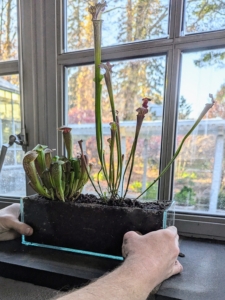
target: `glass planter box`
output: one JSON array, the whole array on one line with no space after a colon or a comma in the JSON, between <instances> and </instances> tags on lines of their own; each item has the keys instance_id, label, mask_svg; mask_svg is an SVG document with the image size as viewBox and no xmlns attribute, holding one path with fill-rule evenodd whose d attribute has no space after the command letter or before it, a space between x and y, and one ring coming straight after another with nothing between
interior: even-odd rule
<instances>
[{"instance_id":1,"label":"glass planter box","mask_svg":"<svg viewBox=\"0 0 225 300\"><path fill-rule=\"evenodd\" d=\"M33 236L22 236L22 243L25 245L42 247L77 253L114 259L123 260L121 250L123 235L128 231L132 230L137 231L143 234L169 226L174 225L175 215L175 202L164 204L155 203L152 209L142 209L138 207L124 207L77 203L63 202L44 200L36 201L31 197L21 198L21 220L33 227L34 231Z\"/></svg>"}]
</instances>

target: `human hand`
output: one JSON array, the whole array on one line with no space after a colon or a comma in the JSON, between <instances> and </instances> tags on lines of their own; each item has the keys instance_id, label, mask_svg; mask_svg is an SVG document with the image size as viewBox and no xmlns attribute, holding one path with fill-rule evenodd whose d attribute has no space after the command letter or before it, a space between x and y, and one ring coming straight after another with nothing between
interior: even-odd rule
<instances>
[{"instance_id":1,"label":"human hand","mask_svg":"<svg viewBox=\"0 0 225 300\"><path fill-rule=\"evenodd\" d=\"M156 281L156 285L160 283L171 276L182 272L183 268L177 259L179 252L179 238L176 227L172 226L164 229L152 232L145 235L140 235L133 231L127 232L124 236L122 250L123 255L127 260L132 261L139 264L146 274L147 275L153 272L155 273Z\"/></svg>"},{"instance_id":2,"label":"human hand","mask_svg":"<svg viewBox=\"0 0 225 300\"><path fill-rule=\"evenodd\" d=\"M18 220L20 213L20 205L18 204L13 204L9 206L8 206L3 209L0 210L0 241L3 241L15 239L17 237L21 234L28 235L32 235L33 231L33 229L29 226L27 224L23 223Z\"/></svg>"}]
</instances>

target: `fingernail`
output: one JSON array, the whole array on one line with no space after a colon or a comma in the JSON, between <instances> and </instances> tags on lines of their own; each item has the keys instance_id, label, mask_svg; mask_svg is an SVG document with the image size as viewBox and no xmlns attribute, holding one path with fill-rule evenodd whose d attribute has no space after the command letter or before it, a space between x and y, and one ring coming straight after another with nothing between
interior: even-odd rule
<instances>
[{"instance_id":1,"label":"fingernail","mask_svg":"<svg viewBox=\"0 0 225 300\"><path fill-rule=\"evenodd\" d=\"M31 228L28 227L26 230L26 235L30 235L31 233Z\"/></svg>"}]
</instances>

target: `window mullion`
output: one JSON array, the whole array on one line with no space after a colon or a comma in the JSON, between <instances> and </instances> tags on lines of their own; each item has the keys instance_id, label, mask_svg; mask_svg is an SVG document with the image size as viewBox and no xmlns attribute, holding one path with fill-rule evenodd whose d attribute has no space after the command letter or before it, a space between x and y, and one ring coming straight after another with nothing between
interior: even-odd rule
<instances>
[{"instance_id":1,"label":"window mullion","mask_svg":"<svg viewBox=\"0 0 225 300\"><path fill-rule=\"evenodd\" d=\"M168 52L167 63L167 76L166 80L167 84L165 104L164 106L163 125L163 135L161 149L161 157L160 170L162 171L172 158L174 151L175 143L176 123L177 109L178 93L179 79L180 57L180 51L176 50L172 50ZM172 194L173 168L172 166L161 179L160 181L159 196L159 200L171 200Z\"/></svg>"},{"instance_id":2,"label":"window mullion","mask_svg":"<svg viewBox=\"0 0 225 300\"><path fill-rule=\"evenodd\" d=\"M46 144L53 148L55 147L55 141L57 138L56 131L57 127L56 122L56 55L55 0L45 1L29 1L21 0L21 16L22 20L21 29L23 33L21 44L23 61L23 76L24 92L25 114L25 121L29 136L29 149L38 143Z\"/></svg>"},{"instance_id":3,"label":"window mullion","mask_svg":"<svg viewBox=\"0 0 225 300\"><path fill-rule=\"evenodd\" d=\"M23 34L21 38L22 72L24 107L24 115L26 130L28 134L29 145L26 150L32 149L35 145L39 143L47 145L51 148L56 148L57 138L57 119L56 90L56 15L55 0L46 1L42 0L38 1L32 1L20 0L21 22L21 27L20 29Z\"/></svg>"},{"instance_id":4,"label":"window mullion","mask_svg":"<svg viewBox=\"0 0 225 300\"><path fill-rule=\"evenodd\" d=\"M65 122L65 87L66 89L65 82L65 67L62 65L58 64L57 67L57 117L57 126L58 128L63 125L67 125ZM58 134L57 145L57 151L58 155L64 155L63 137L61 133L59 136Z\"/></svg>"},{"instance_id":5,"label":"window mullion","mask_svg":"<svg viewBox=\"0 0 225 300\"><path fill-rule=\"evenodd\" d=\"M136 57L146 57L152 55L158 55L165 54L168 50L172 49L172 40L165 40L165 43L162 43L162 41L158 41L158 43L154 43L150 42L148 43L144 42L139 44L133 45L132 46L129 44L117 47L103 48L102 53L102 61L110 61L130 59ZM65 66L78 65L86 64L90 64L94 62L94 49L88 49L90 50L79 51L72 53L66 53L58 56L58 63Z\"/></svg>"},{"instance_id":6,"label":"window mullion","mask_svg":"<svg viewBox=\"0 0 225 300\"><path fill-rule=\"evenodd\" d=\"M0 62L0 76L2 75L6 75L17 74L19 72L18 61L19 60L14 60L16 61L10 61Z\"/></svg>"},{"instance_id":7,"label":"window mullion","mask_svg":"<svg viewBox=\"0 0 225 300\"><path fill-rule=\"evenodd\" d=\"M176 5L175 22L175 33L174 37L178 37L177 38L181 36L182 26L184 21L183 18L183 14L185 2L185 0L176 0Z\"/></svg>"},{"instance_id":8,"label":"window mullion","mask_svg":"<svg viewBox=\"0 0 225 300\"><path fill-rule=\"evenodd\" d=\"M65 32L66 28L65 22L66 18L64 15L65 11L65 2L67 1L61 0L56 0L56 24L57 46L57 76L56 80L57 80L56 84L57 84L56 88L57 106L57 127L59 127L64 124L65 124L65 92L64 65L59 63L61 59L65 54L64 55L65 49L65 38L64 38L66 34ZM64 155L63 141L62 134L58 135L57 144L57 151L59 155Z\"/></svg>"},{"instance_id":9,"label":"window mullion","mask_svg":"<svg viewBox=\"0 0 225 300\"><path fill-rule=\"evenodd\" d=\"M56 16L57 20L56 20L57 38L57 51L58 57L59 59L60 55L66 52L65 48L66 48L65 44L66 26L65 21L66 23L66 16L64 15L66 10L65 10L64 6L66 1L62 0L56 0Z\"/></svg>"},{"instance_id":10,"label":"window mullion","mask_svg":"<svg viewBox=\"0 0 225 300\"><path fill-rule=\"evenodd\" d=\"M177 21L178 15L177 17L176 10L177 5L176 0L170 0L170 12L168 28L169 32L169 38L172 39L174 38L175 34L177 31L176 27Z\"/></svg>"},{"instance_id":11,"label":"window mullion","mask_svg":"<svg viewBox=\"0 0 225 300\"><path fill-rule=\"evenodd\" d=\"M174 47L181 50L185 50L189 51L194 50L200 49L198 50L210 48L211 49L214 47L224 47L225 43L225 33L223 37L221 36L218 38L215 37L214 39L206 40L201 40L199 37L198 41L193 42L185 38L181 43L177 43L177 40Z\"/></svg>"}]
</instances>

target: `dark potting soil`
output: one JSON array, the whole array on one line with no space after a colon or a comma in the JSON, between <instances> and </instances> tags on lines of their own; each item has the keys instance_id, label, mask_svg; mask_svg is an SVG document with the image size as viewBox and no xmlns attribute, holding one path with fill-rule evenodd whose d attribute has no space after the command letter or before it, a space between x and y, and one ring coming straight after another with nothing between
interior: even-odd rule
<instances>
[{"instance_id":1,"label":"dark potting soil","mask_svg":"<svg viewBox=\"0 0 225 300\"><path fill-rule=\"evenodd\" d=\"M33 235L25 238L27 241L35 243L44 244L88 251L121 256L121 247L124 234L129 231L137 231L143 234L162 228L163 213L170 203L145 203L129 199L123 201L117 200L105 202L92 195L82 195L74 201L52 201L38 195L35 195L24 198L24 221L28 224L33 227L34 231Z\"/></svg>"},{"instance_id":2,"label":"dark potting soil","mask_svg":"<svg viewBox=\"0 0 225 300\"><path fill-rule=\"evenodd\" d=\"M168 201L160 202L142 202L128 198L124 199L123 201L119 199L111 200L113 199L111 199L107 201L103 199L101 199L92 194L81 194L77 199L67 200L64 202L69 203L75 203L92 204L96 204L106 206L110 206L125 207L134 208L134 207L146 210L161 210L163 211L172 203ZM30 196L27 198L37 201L48 201L50 200L46 198L37 194ZM54 201L60 202L62 202L58 200Z\"/></svg>"},{"instance_id":3,"label":"dark potting soil","mask_svg":"<svg viewBox=\"0 0 225 300\"><path fill-rule=\"evenodd\" d=\"M74 201L77 203L94 203L102 205L114 206L125 207L137 207L143 209L154 209L165 210L165 208L169 206L169 202L164 203L160 202L161 203L153 202L142 202L128 198L127 198L123 201L122 201L119 199L112 200L112 199L105 201L102 199L97 198L95 195L91 194L81 194L77 200Z\"/></svg>"}]
</instances>

